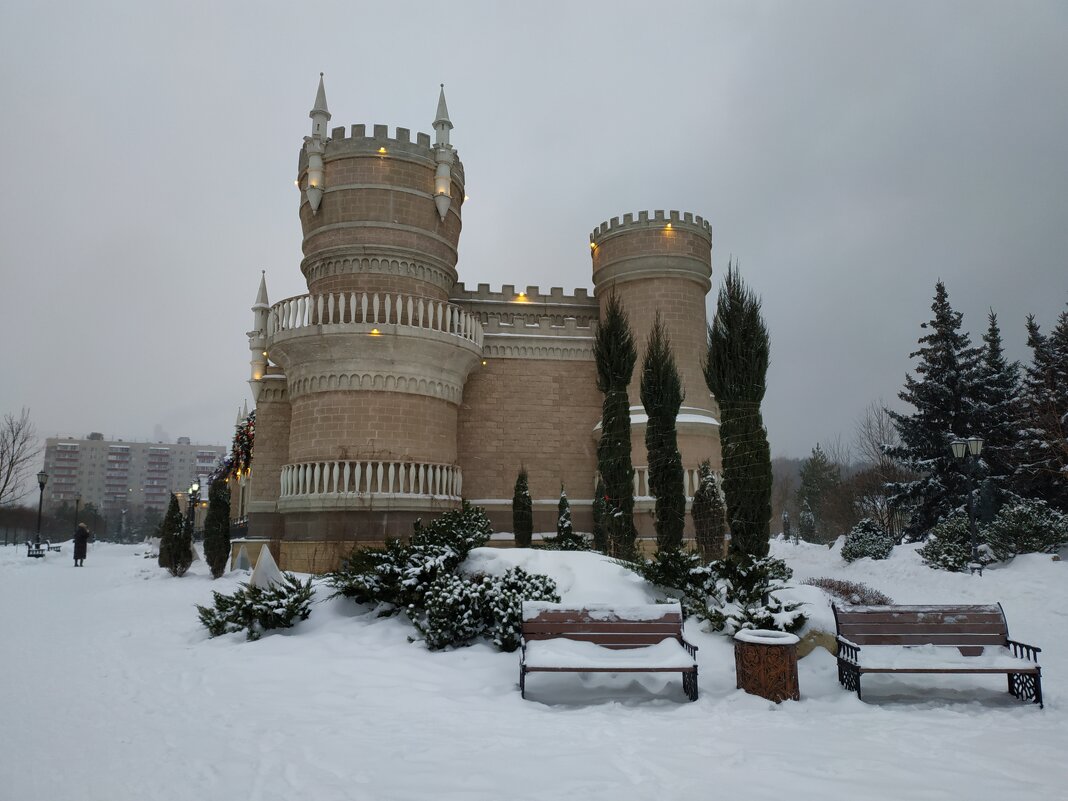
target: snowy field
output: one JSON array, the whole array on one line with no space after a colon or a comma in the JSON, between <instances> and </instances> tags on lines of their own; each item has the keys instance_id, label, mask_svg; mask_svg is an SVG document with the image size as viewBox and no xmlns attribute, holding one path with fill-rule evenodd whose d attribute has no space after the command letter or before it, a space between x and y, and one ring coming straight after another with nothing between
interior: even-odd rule
<instances>
[{"instance_id":1,"label":"snowy field","mask_svg":"<svg viewBox=\"0 0 1068 801\"><path fill-rule=\"evenodd\" d=\"M22 548L0 548L0 676L0 797L1 801L336 800L675 799L1024 800L1068 799L1068 563L1030 555L980 577L933 572L921 565L912 546L898 548L890 561L847 564L826 547L775 543L773 552L794 567L796 579L827 575L866 583L902 603L1003 603L1013 638L1041 646L1046 709L1007 696L1004 677L866 677L864 703L838 685L834 658L820 648L800 661L801 701L777 705L736 690L730 641L688 622L687 637L699 646L700 701L687 703L678 676L625 677L535 674L528 679L528 701L518 692L518 654L498 653L486 644L437 654L407 640L415 631L404 620L375 618L345 599L323 601L299 627L249 644L240 633L209 640L193 605L210 603L212 589L230 591L246 575L234 572L213 583L200 561L184 579L174 579L142 557L142 546L92 545L84 568L73 568L68 542L61 553L30 561ZM513 563L554 576L565 602L643 603L655 597L637 577L592 554L478 549L469 560L481 570L502 571ZM826 597L812 587L797 587L816 623L833 628Z\"/></svg>"}]
</instances>

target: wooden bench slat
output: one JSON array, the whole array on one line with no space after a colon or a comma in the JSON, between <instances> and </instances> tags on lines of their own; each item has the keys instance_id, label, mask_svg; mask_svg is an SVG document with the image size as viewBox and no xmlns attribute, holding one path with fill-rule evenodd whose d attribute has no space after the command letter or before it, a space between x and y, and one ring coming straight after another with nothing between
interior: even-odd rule
<instances>
[{"instance_id":1,"label":"wooden bench slat","mask_svg":"<svg viewBox=\"0 0 1068 801\"><path fill-rule=\"evenodd\" d=\"M915 645L930 644L943 646L966 645L1002 645L1005 641L1004 635L981 634L950 634L945 636L920 633L916 634L868 635L852 636L841 635L846 639L861 645Z\"/></svg>"},{"instance_id":2,"label":"wooden bench slat","mask_svg":"<svg viewBox=\"0 0 1068 801\"><path fill-rule=\"evenodd\" d=\"M1037 666L1033 668L1001 668L997 667L985 668L890 668L868 667L862 668L863 673L896 673L925 674L929 673L940 674L993 674L1020 673L1037 674L1039 670Z\"/></svg>"},{"instance_id":3,"label":"wooden bench slat","mask_svg":"<svg viewBox=\"0 0 1068 801\"><path fill-rule=\"evenodd\" d=\"M627 632L662 633L666 636L674 636L679 634L680 628L679 624L671 625L666 625L659 623L645 625L637 623L619 623L579 622L567 624L553 623L544 623L540 621L529 621L523 624L523 631L557 633L565 635L571 632L579 633L610 632Z\"/></svg>"},{"instance_id":4,"label":"wooden bench slat","mask_svg":"<svg viewBox=\"0 0 1068 801\"><path fill-rule=\"evenodd\" d=\"M951 624L934 625L930 624L844 622L839 625L840 634L850 639L850 634L858 634L887 635L913 633L920 634L988 634L1006 636L1006 627L999 623L967 624L969 625Z\"/></svg>"}]
</instances>

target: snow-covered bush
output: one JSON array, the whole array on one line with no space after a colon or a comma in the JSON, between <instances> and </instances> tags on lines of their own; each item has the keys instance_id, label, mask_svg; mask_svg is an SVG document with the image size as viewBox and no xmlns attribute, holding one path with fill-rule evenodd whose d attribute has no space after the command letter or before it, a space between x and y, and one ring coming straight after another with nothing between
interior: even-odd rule
<instances>
[{"instance_id":1,"label":"snow-covered bush","mask_svg":"<svg viewBox=\"0 0 1068 801\"><path fill-rule=\"evenodd\" d=\"M573 532L571 533L558 535L554 537L544 538L540 545L534 546L546 550L567 551L588 551L593 550L592 541L582 534Z\"/></svg>"},{"instance_id":2,"label":"snow-covered bush","mask_svg":"<svg viewBox=\"0 0 1068 801\"><path fill-rule=\"evenodd\" d=\"M473 548L483 546L488 540L492 530L483 508L471 506L465 502L461 509L447 512L425 526L418 520L409 544L405 545L396 540L389 541L384 548L358 548L340 569L327 578L338 594L351 598L358 603L371 603L392 605L395 611L414 605L422 609L426 594L438 576L454 572Z\"/></svg>"},{"instance_id":3,"label":"snow-covered bush","mask_svg":"<svg viewBox=\"0 0 1068 801\"><path fill-rule=\"evenodd\" d=\"M966 514L957 513L943 520L932 529L926 541L918 552L924 563L934 569L946 570L952 572L963 572L971 561L971 538L969 520Z\"/></svg>"},{"instance_id":4,"label":"snow-covered bush","mask_svg":"<svg viewBox=\"0 0 1068 801\"><path fill-rule=\"evenodd\" d=\"M769 557L753 560L718 560L704 564L697 554L680 550L659 552L652 559L621 563L637 572L646 579L680 600L687 615L695 615L709 623L712 629L732 635L741 629L755 628L797 631L805 624L806 616L800 611L801 603L783 601L775 595L776 591L785 589L792 572L782 560Z\"/></svg>"},{"instance_id":5,"label":"snow-covered bush","mask_svg":"<svg viewBox=\"0 0 1068 801\"><path fill-rule=\"evenodd\" d=\"M826 577L819 577L806 580L802 583L817 587L847 603L855 605L892 605L893 601L889 596L862 583L848 581Z\"/></svg>"},{"instance_id":6,"label":"snow-covered bush","mask_svg":"<svg viewBox=\"0 0 1068 801\"><path fill-rule=\"evenodd\" d=\"M864 518L847 533L841 553L842 558L849 562L866 557L876 560L886 559L890 556L894 544L892 540L880 526L869 518Z\"/></svg>"},{"instance_id":7,"label":"snow-covered bush","mask_svg":"<svg viewBox=\"0 0 1068 801\"><path fill-rule=\"evenodd\" d=\"M414 625L423 634L428 648L435 650L466 645L483 636L490 638L497 647L504 651L514 651L520 644L523 600L560 601L555 582L548 577L529 574L520 567L508 570L500 579L484 575L468 577L452 574L438 576L425 595L425 610L410 606L408 613Z\"/></svg>"},{"instance_id":8,"label":"snow-covered bush","mask_svg":"<svg viewBox=\"0 0 1068 801\"><path fill-rule=\"evenodd\" d=\"M1023 553L1051 553L1068 544L1068 517L1039 500L1022 500L1017 503L1002 506L997 515L982 531L982 539L987 543L994 558L1003 562Z\"/></svg>"},{"instance_id":9,"label":"snow-covered bush","mask_svg":"<svg viewBox=\"0 0 1068 801\"><path fill-rule=\"evenodd\" d=\"M229 595L213 591L214 604L212 608L201 606L197 607L201 623L208 629L210 636L215 637L226 633L246 631L247 640L258 640L266 630L293 627L298 620L306 620L310 615L313 592L311 578L303 583L291 573L283 573L283 582L273 584L266 589L242 583L237 591Z\"/></svg>"}]
</instances>

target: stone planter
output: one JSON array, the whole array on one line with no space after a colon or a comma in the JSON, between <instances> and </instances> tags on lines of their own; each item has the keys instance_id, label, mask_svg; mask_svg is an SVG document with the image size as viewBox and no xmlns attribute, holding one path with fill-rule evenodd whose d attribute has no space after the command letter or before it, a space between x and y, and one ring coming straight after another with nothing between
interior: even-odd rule
<instances>
[{"instance_id":1,"label":"stone planter","mask_svg":"<svg viewBox=\"0 0 1068 801\"><path fill-rule=\"evenodd\" d=\"M741 630L735 636L735 651L737 687L748 692L778 703L785 699L799 700L798 662L797 649L799 638L793 634L772 630Z\"/></svg>"}]
</instances>

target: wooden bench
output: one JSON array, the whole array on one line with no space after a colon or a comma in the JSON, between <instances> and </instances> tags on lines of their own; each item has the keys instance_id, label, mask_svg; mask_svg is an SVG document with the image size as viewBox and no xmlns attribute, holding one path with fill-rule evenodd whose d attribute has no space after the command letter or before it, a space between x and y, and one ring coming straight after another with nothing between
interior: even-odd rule
<instances>
[{"instance_id":1,"label":"wooden bench","mask_svg":"<svg viewBox=\"0 0 1068 801\"><path fill-rule=\"evenodd\" d=\"M524 699L526 675L532 672L603 672L607 673L648 672L681 672L686 696L693 702L698 698L696 647L684 640L682 610L678 603L615 607L608 605L587 605L581 608L548 602L524 601L523 606L520 677L521 694Z\"/></svg>"},{"instance_id":2,"label":"wooden bench","mask_svg":"<svg viewBox=\"0 0 1068 801\"><path fill-rule=\"evenodd\" d=\"M46 551L44 547L36 545L28 541L26 542L27 550L27 557L38 558L44 558Z\"/></svg>"},{"instance_id":3,"label":"wooden bench","mask_svg":"<svg viewBox=\"0 0 1068 801\"><path fill-rule=\"evenodd\" d=\"M1021 700L1031 700L1042 708L1041 670L1037 662L1039 648L1009 639L1003 608L998 605L907 606L833 606L837 630L839 680L842 685L861 696L860 679L864 673L902 674L1006 674L1008 683L1008 692Z\"/></svg>"},{"instance_id":4,"label":"wooden bench","mask_svg":"<svg viewBox=\"0 0 1068 801\"><path fill-rule=\"evenodd\" d=\"M45 547L46 550L52 552L61 552L61 545L54 545L47 541L46 540Z\"/></svg>"}]
</instances>

